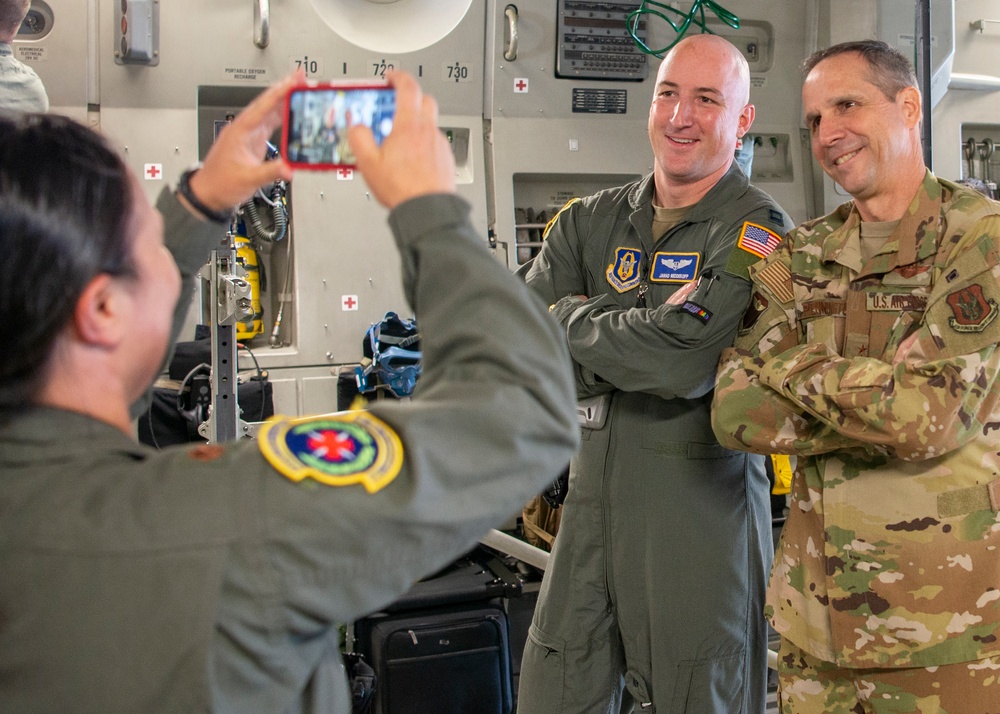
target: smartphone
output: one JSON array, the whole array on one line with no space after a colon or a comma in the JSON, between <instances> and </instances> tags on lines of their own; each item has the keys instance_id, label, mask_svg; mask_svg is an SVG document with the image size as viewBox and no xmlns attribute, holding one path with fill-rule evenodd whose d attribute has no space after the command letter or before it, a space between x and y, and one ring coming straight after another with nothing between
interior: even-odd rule
<instances>
[{"instance_id":1,"label":"smartphone","mask_svg":"<svg viewBox=\"0 0 1000 714\"><path fill-rule=\"evenodd\" d=\"M323 170L356 166L355 158L347 140L347 127L354 124L364 124L370 128L378 145L391 133L395 110L395 91L387 83L367 82L338 82L323 84L311 84L294 87L289 93L286 101L282 145L282 153L288 163L297 168Z\"/></svg>"}]
</instances>

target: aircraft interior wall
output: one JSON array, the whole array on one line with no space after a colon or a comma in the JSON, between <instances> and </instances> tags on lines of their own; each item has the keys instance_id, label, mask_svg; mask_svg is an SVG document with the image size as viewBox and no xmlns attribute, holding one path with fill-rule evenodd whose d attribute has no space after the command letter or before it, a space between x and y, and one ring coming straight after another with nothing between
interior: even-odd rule
<instances>
[{"instance_id":1,"label":"aircraft interior wall","mask_svg":"<svg viewBox=\"0 0 1000 714\"><path fill-rule=\"evenodd\" d=\"M498 258L514 270L536 251L543 225L569 198L643 176L653 169L646 124L658 59L638 51L619 23L639 0L398 0L386 3L369 0L171 0L32 0L32 19L14 43L16 55L36 69L48 89L52 109L98 126L123 153L151 198L203 155L219 127L263 87L301 65L312 80L380 78L389 66L411 71L441 105L440 123L451 137L458 164L459 193L472 204L474 220ZM358 364L365 329L389 310L410 316L398 279L398 262L382 208L371 198L360 175L299 171L289 191L291 225L287 237L259 251L267 286L261 288L262 331L246 341L275 384L275 409L285 413L327 411L336 403L338 378ZM749 61L756 118L747 140L753 147L753 180L777 199L797 222L820 215L847 198L813 163L801 117L800 62L813 49L847 39L875 36L914 51L913 0L727 0L724 7L741 20L737 30L708 12L706 26L734 43ZM967 76L989 67L1000 42L1000 20L990 0L932 0L934 60L933 167L942 177L996 176L1000 159L978 154L1000 139L1000 103L988 77L973 90ZM650 16L639 29L649 48L666 48L677 36L666 22ZM976 145L976 156L962 159L970 138ZM671 6L688 12L692 2L673 2ZM191 314L191 326L205 315Z\"/></svg>"}]
</instances>

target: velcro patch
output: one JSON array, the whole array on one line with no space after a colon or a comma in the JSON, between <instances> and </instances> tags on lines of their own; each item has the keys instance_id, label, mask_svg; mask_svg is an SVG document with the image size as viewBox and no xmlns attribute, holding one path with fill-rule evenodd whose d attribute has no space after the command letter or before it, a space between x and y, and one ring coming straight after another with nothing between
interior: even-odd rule
<instances>
[{"instance_id":1,"label":"velcro patch","mask_svg":"<svg viewBox=\"0 0 1000 714\"><path fill-rule=\"evenodd\" d=\"M640 281L641 262L642 254L640 250L622 247L616 250L615 259L607 268L606 275L608 283L619 293L623 293L636 287Z\"/></svg>"},{"instance_id":2,"label":"velcro patch","mask_svg":"<svg viewBox=\"0 0 1000 714\"><path fill-rule=\"evenodd\" d=\"M360 484L370 493L375 493L395 479L401 469L404 451L400 438L389 425L364 410L296 419L276 418L266 423L259 432L258 444L263 455L276 470L296 483L308 478L329 486L344 486Z\"/></svg>"},{"instance_id":3,"label":"velcro patch","mask_svg":"<svg viewBox=\"0 0 1000 714\"><path fill-rule=\"evenodd\" d=\"M967 333L976 332L983 332L994 320L998 313L998 305L994 299L985 297L982 286L974 283L952 293L947 296L946 300L952 311L952 315L948 320L949 325L954 331Z\"/></svg>"},{"instance_id":4,"label":"velcro patch","mask_svg":"<svg viewBox=\"0 0 1000 714\"><path fill-rule=\"evenodd\" d=\"M822 317L839 316L844 316L847 312L847 303L844 301L828 300L815 300L802 303L799 309L799 317L804 320Z\"/></svg>"},{"instance_id":5,"label":"velcro patch","mask_svg":"<svg viewBox=\"0 0 1000 714\"><path fill-rule=\"evenodd\" d=\"M651 282L666 283L686 283L692 281L697 275L701 254L697 252L657 252L654 256L650 276Z\"/></svg>"},{"instance_id":6,"label":"velcro patch","mask_svg":"<svg viewBox=\"0 0 1000 714\"><path fill-rule=\"evenodd\" d=\"M697 318L702 322L707 324L713 316L712 312L690 301L687 301L681 305L681 310Z\"/></svg>"},{"instance_id":7,"label":"velcro patch","mask_svg":"<svg viewBox=\"0 0 1000 714\"><path fill-rule=\"evenodd\" d=\"M783 304L789 303L795 298L792 290L791 275L787 266L778 262L774 262L754 274L754 278L764 285Z\"/></svg>"},{"instance_id":8,"label":"velcro patch","mask_svg":"<svg viewBox=\"0 0 1000 714\"><path fill-rule=\"evenodd\" d=\"M871 312L921 312L925 311L927 304L927 297L910 294L886 293L866 293L866 309Z\"/></svg>"},{"instance_id":9,"label":"velcro patch","mask_svg":"<svg viewBox=\"0 0 1000 714\"><path fill-rule=\"evenodd\" d=\"M750 333L756 325L762 315L769 305L767 298L760 291L755 291L752 296L750 303L743 316L739 327L738 334L742 336Z\"/></svg>"},{"instance_id":10,"label":"velcro patch","mask_svg":"<svg viewBox=\"0 0 1000 714\"><path fill-rule=\"evenodd\" d=\"M761 258L767 257L771 252L781 241L781 236L762 226L746 221L743 225L737 244L738 247Z\"/></svg>"}]
</instances>

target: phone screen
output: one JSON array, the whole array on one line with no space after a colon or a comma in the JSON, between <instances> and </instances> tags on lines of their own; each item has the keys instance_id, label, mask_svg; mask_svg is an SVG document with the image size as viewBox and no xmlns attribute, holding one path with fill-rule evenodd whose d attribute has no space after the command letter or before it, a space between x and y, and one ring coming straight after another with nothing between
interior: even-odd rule
<instances>
[{"instance_id":1,"label":"phone screen","mask_svg":"<svg viewBox=\"0 0 1000 714\"><path fill-rule=\"evenodd\" d=\"M348 125L363 124L370 128L378 145L391 132L395 109L395 92L389 85L354 85L326 86L295 87L290 93L286 107L283 143L283 155L291 165L301 168L323 169L354 166L356 162L346 137Z\"/></svg>"}]
</instances>

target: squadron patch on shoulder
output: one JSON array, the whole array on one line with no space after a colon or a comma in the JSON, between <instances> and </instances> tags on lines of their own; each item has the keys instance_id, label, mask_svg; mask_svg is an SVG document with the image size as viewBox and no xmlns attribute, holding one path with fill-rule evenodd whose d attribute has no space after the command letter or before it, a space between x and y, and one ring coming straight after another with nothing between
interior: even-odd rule
<instances>
[{"instance_id":1,"label":"squadron patch on shoulder","mask_svg":"<svg viewBox=\"0 0 1000 714\"><path fill-rule=\"evenodd\" d=\"M994 299L985 297L982 286L978 284L972 284L948 295L946 300L952 311L952 315L948 320L948 324L953 330L965 333L982 332L996 319L998 312L998 305Z\"/></svg>"},{"instance_id":2,"label":"squadron patch on shoulder","mask_svg":"<svg viewBox=\"0 0 1000 714\"><path fill-rule=\"evenodd\" d=\"M761 258L767 257L770 253L781 241L781 237L776 233L762 226L747 221L743 224L737 244L738 247Z\"/></svg>"},{"instance_id":3,"label":"squadron patch on shoulder","mask_svg":"<svg viewBox=\"0 0 1000 714\"><path fill-rule=\"evenodd\" d=\"M300 482L308 478L329 486L344 486L360 484L370 493L375 493L393 481L401 469L404 451L400 438L389 425L364 410L323 416L294 419L277 418L264 425L260 431L258 441L261 452L274 468L292 481Z\"/></svg>"},{"instance_id":4,"label":"squadron patch on shoulder","mask_svg":"<svg viewBox=\"0 0 1000 714\"><path fill-rule=\"evenodd\" d=\"M642 255L640 250L620 247L616 251L614 260L608 267L606 274L608 283L620 294L637 287L640 281L641 259Z\"/></svg>"},{"instance_id":5,"label":"squadron patch on shoulder","mask_svg":"<svg viewBox=\"0 0 1000 714\"><path fill-rule=\"evenodd\" d=\"M697 277L701 254L697 252L657 252L653 258L650 276L651 282L666 283L688 283Z\"/></svg>"}]
</instances>

